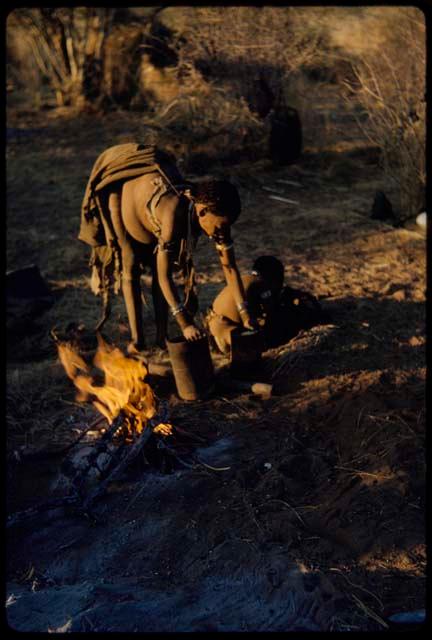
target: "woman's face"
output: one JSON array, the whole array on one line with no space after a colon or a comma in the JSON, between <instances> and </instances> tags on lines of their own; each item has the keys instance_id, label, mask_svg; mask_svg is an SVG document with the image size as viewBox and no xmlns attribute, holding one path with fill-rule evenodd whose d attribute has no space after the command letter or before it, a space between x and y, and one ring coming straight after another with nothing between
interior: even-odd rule
<instances>
[{"instance_id":1,"label":"woman's face","mask_svg":"<svg viewBox=\"0 0 432 640\"><path fill-rule=\"evenodd\" d=\"M230 225L229 219L224 216L218 216L212 213L203 205L196 206L198 221L201 228L208 237L218 236L222 237L229 233Z\"/></svg>"}]
</instances>

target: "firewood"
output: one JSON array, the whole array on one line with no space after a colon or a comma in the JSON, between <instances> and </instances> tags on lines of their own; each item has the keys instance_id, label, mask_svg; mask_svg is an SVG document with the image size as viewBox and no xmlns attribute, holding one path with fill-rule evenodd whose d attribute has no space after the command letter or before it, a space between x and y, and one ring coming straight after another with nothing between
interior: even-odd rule
<instances>
[{"instance_id":1,"label":"firewood","mask_svg":"<svg viewBox=\"0 0 432 640\"><path fill-rule=\"evenodd\" d=\"M159 408L159 413L154 417L150 419L144 430L139 436L135 442L127 447L125 453L122 458L114 468L110 465L111 471L106 478L101 481L93 490L88 493L83 502L83 511L86 512L90 509L95 500L101 497L105 492L109 484L124 471L127 467L143 450L154 430L159 424L168 422L169 418L168 404L161 402Z\"/></svg>"},{"instance_id":2,"label":"firewood","mask_svg":"<svg viewBox=\"0 0 432 640\"><path fill-rule=\"evenodd\" d=\"M148 366L148 370L150 375L156 375L164 377L168 376L173 375L171 366L169 365L160 364L151 362L149 362L147 366Z\"/></svg>"},{"instance_id":3,"label":"firewood","mask_svg":"<svg viewBox=\"0 0 432 640\"><path fill-rule=\"evenodd\" d=\"M142 433L141 433L136 442L129 446L127 451L124 456L116 466L112 469L111 473L92 490L83 501L83 511L87 512L96 500L104 494L109 484L123 472L126 468L142 451L153 432L153 430L148 424Z\"/></svg>"},{"instance_id":4,"label":"firewood","mask_svg":"<svg viewBox=\"0 0 432 640\"><path fill-rule=\"evenodd\" d=\"M121 412L113 421L113 422L103 435L97 441L87 459L87 465L82 469L77 470L68 458L62 463L62 470L69 479L75 491L79 493L82 491L87 477L92 468L97 468L97 459L101 454L106 452L113 437L123 424L124 417ZM117 453L119 455L120 448Z\"/></svg>"},{"instance_id":5,"label":"firewood","mask_svg":"<svg viewBox=\"0 0 432 640\"><path fill-rule=\"evenodd\" d=\"M98 466L98 457L108 449L114 435L122 428L124 417L121 412L107 430L99 439L86 459L85 467L77 470L70 460L66 459L62 466L62 470L68 478L71 486L70 494L49 500L22 511L10 515L7 520L7 527L16 526L44 512L55 510L62 507L73 506L78 507L79 511L87 515L95 500L103 495L112 481L138 456L145 446L154 430L159 424L168 422L168 406L161 402L158 415L149 420L146 427L133 444L127 445L123 440L110 457L109 463L102 471ZM85 482L90 471L94 468L98 469L102 477L97 486L85 492Z\"/></svg>"}]
</instances>

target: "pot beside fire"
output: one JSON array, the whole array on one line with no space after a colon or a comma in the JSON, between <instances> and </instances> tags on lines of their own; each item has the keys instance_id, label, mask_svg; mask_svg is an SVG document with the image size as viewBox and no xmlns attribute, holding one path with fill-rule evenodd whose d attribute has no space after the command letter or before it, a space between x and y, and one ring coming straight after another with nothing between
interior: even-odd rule
<instances>
[{"instance_id":1,"label":"pot beside fire","mask_svg":"<svg viewBox=\"0 0 432 640\"><path fill-rule=\"evenodd\" d=\"M262 353L264 350L264 344L262 334L258 330L253 331L241 329L234 329L231 333L230 372L235 376L247 379L256 375L256 366L260 363Z\"/></svg>"},{"instance_id":2,"label":"pot beside fire","mask_svg":"<svg viewBox=\"0 0 432 640\"><path fill-rule=\"evenodd\" d=\"M213 364L211 358L208 338L205 336L195 341L187 341L183 336L179 336L166 341L177 389L178 394L181 399L191 401L205 398L214 390L215 384L215 378Z\"/></svg>"}]
</instances>

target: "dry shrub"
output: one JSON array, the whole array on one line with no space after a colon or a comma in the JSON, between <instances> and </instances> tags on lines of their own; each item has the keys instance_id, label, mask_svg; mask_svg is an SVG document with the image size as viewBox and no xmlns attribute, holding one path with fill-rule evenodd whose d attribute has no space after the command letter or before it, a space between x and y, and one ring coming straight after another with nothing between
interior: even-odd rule
<instances>
[{"instance_id":1,"label":"dry shrub","mask_svg":"<svg viewBox=\"0 0 432 640\"><path fill-rule=\"evenodd\" d=\"M220 158L239 156L240 152L243 158L261 157L267 153L270 123L263 116L278 104L287 104L295 108L302 107L304 102L291 87L297 86L296 73L310 64L318 65L324 51L325 34L320 26L319 9L260 7L190 7L179 10L182 18L176 25L173 15L169 25L173 32L171 43L176 50L178 61L176 69L177 93L168 99L172 83L163 84L167 74L166 68L154 75L153 86L147 82L147 88L153 91L153 105L157 120L163 127L170 127L177 139L193 140L193 148L185 149L185 154L201 153ZM257 106L268 100L261 113Z\"/></svg>"},{"instance_id":2,"label":"dry shrub","mask_svg":"<svg viewBox=\"0 0 432 640\"><path fill-rule=\"evenodd\" d=\"M41 103L42 83L41 72L32 54L30 43L23 37L19 29L12 29L8 28L6 35L6 43L7 47L6 52L7 60L6 73L7 77L8 103L11 104L29 101L34 107L39 108Z\"/></svg>"},{"instance_id":3,"label":"dry shrub","mask_svg":"<svg viewBox=\"0 0 432 640\"><path fill-rule=\"evenodd\" d=\"M363 132L369 140L381 149L381 161L385 174L399 194L400 215L402 219L415 215L424 204L426 176L425 155L425 25L423 14L416 8L382 8L380 15L375 8L373 16L376 21L380 17L380 31L379 47L363 52L358 63L354 65L355 82L348 85L350 99L360 102L367 118L362 125Z\"/></svg>"},{"instance_id":4,"label":"dry shrub","mask_svg":"<svg viewBox=\"0 0 432 640\"><path fill-rule=\"evenodd\" d=\"M143 35L143 29L141 25L133 23L131 24L116 24L106 36L104 48L103 67L103 88L106 104L128 108L139 92L139 71L141 58L140 45Z\"/></svg>"},{"instance_id":5,"label":"dry shrub","mask_svg":"<svg viewBox=\"0 0 432 640\"><path fill-rule=\"evenodd\" d=\"M234 99L245 98L252 111L259 113L259 103L269 101L264 113L281 102L296 107L296 93L290 89L294 74L310 65L319 66L324 59L327 49L327 35L320 23L321 8L259 7L205 7L207 8L187 8L183 29L178 35L177 47L180 61L191 63L202 72L206 79L216 83Z\"/></svg>"},{"instance_id":6,"label":"dry shrub","mask_svg":"<svg viewBox=\"0 0 432 640\"><path fill-rule=\"evenodd\" d=\"M212 74L221 74L246 83L248 78L243 75L245 69L262 68L269 72L281 73L284 77L318 59L324 52L325 34L319 24L320 9L276 7L209 7L189 9L187 26L182 34L184 40L179 52L200 66L210 65Z\"/></svg>"},{"instance_id":7,"label":"dry shrub","mask_svg":"<svg viewBox=\"0 0 432 640\"><path fill-rule=\"evenodd\" d=\"M177 68L177 91L173 100L163 103L155 103L155 111L154 122L164 130L170 130L174 135L177 146L186 162L194 155L205 155L208 160L225 157L230 154L242 152L244 156L260 142L265 133L265 126L250 110L243 97L237 97L230 94L221 86L215 82L209 81L190 63L183 61ZM154 90L154 99L160 98L157 89Z\"/></svg>"},{"instance_id":8,"label":"dry shrub","mask_svg":"<svg viewBox=\"0 0 432 640\"><path fill-rule=\"evenodd\" d=\"M151 108L162 105L162 109L166 106L169 110L173 102L180 96L182 88L177 79L177 68L173 66L164 67L160 68L152 63L151 58L148 54L144 54L139 67L138 76L138 82L141 96L143 97L146 105Z\"/></svg>"},{"instance_id":9,"label":"dry shrub","mask_svg":"<svg viewBox=\"0 0 432 640\"><path fill-rule=\"evenodd\" d=\"M129 106L138 90L138 71L141 55L140 45L143 37L158 9L154 9L142 22L135 19L128 9L120 9L81 7L59 8L27 8L15 9L9 16L7 25L9 76L15 75L21 89L27 89L27 78L31 79L34 94L39 95L43 86L51 99L55 97L57 106L69 106L101 109L112 106Z\"/></svg>"},{"instance_id":10,"label":"dry shrub","mask_svg":"<svg viewBox=\"0 0 432 640\"><path fill-rule=\"evenodd\" d=\"M29 69L31 65L36 65L40 75L41 82L44 81L55 94L57 106L81 104L85 99L94 100L100 95L103 76L102 67L103 47L113 19L113 11L105 8L99 9L82 7L72 8L17 8L8 16L7 31L11 41L16 43L12 51L23 68ZM27 61L24 56L26 51L30 54Z\"/></svg>"}]
</instances>

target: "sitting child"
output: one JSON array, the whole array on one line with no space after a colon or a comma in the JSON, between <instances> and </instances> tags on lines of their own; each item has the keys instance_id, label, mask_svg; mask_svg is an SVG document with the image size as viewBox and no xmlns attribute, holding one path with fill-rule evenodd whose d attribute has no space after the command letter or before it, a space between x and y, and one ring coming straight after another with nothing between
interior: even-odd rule
<instances>
[{"instance_id":1,"label":"sitting child","mask_svg":"<svg viewBox=\"0 0 432 640\"><path fill-rule=\"evenodd\" d=\"M283 285L284 277L284 266L275 256L261 256L254 262L252 270L249 274L241 276L246 298L245 304L236 305L228 287L224 287L215 299L206 317L206 322L209 332L220 351L225 354L229 354L231 345L231 331L242 327L242 314L245 307L257 321L264 338L266 348L274 347L288 341L302 329L306 329L329 320L319 303L311 294Z\"/></svg>"}]
</instances>

